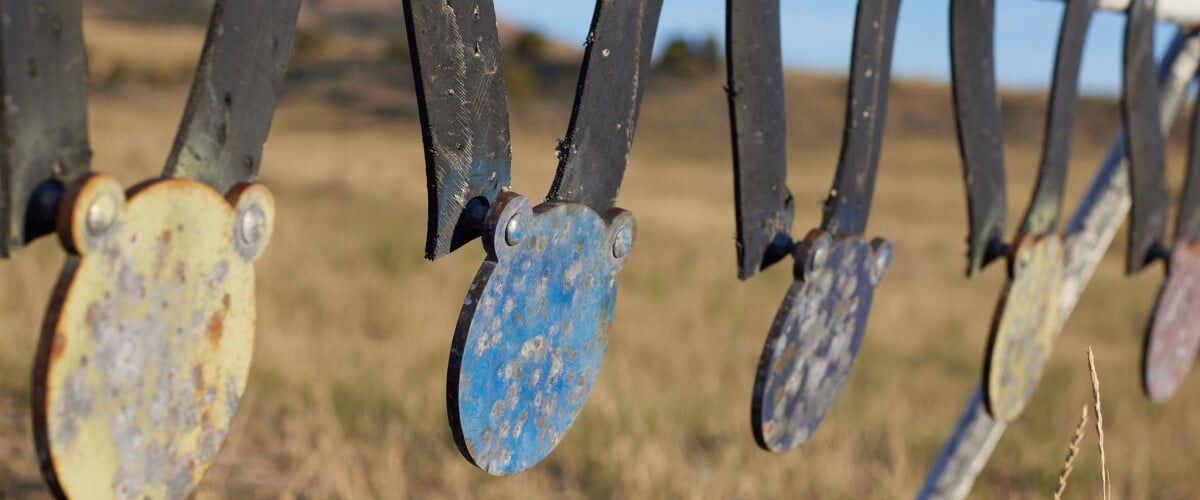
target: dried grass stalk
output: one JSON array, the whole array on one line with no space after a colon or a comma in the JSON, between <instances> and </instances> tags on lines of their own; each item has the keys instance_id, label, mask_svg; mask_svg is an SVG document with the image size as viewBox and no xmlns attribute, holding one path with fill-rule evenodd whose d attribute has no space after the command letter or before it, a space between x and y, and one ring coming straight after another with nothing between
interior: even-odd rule
<instances>
[{"instance_id":1,"label":"dried grass stalk","mask_svg":"<svg viewBox=\"0 0 1200 500\"><path fill-rule=\"evenodd\" d=\"M1089 370L1091 375L1094 403L1094 408L1096 415L1096 427L1098 438L1098 445L1100 457L1102 477L1103 495L1103 500L1110 500L1111 496L1111 485L1109 472L1106 461L1104 441L1103 418L1101 408L1100 388L1097 369L1096 369L1092 347L1088 346L1087 350Z\"/></svg>"},{"instance_id":2,"label":"dried grass stalk","mask_svg":"<svg viewBox=\"0 0 1200 500\"><path fill-rule=\"evenodd\" d=\"M1088 420L1088 406L1083 404L1080 420L1075 428L1073 437L1070 443L1058 480L1058 486L1054 496L1054 500L1061 500L1067 484L1068 478L1073 469L1075 461L1080 451L1082 440L1086 433L1086 427Z\"/></svg>"}]
</instances>

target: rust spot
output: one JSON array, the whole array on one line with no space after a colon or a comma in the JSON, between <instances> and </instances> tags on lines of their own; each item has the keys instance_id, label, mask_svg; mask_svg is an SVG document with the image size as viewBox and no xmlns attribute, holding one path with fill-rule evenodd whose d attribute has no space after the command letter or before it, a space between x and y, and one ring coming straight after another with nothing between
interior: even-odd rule
<instances>
[{"instance_id":1,"label":"rust spot","mask_svg":"<svg viewBox=\"0 0 1200 500\"><path fill-rule=\"evenodd\" d=\"M50 362L53 363L60 357L66 348L67 339L61 332L55 336L52 346L50 356Z\"/></svg>"},{"instance_id":2,"label":"rust spot","mask_svg":"<svg viewBox=\"0 0 1200 500\"><path fill-rule=\"evenodd\" d=\"M215 312L210 320L206 331L206 335L213 347L219 346L222 334L223 334L223 318L221 312ZM225 298L229 298L227 294Z\"/></svg>"},{"instance_id":3,"label":"rust spot","mask_svg":"<svg viewBox=\"0 0 1200 500\"><path fill-rule=\"evenodd\" d=\"M172 229L164 229L159 239L161 243L165 245L170 243L172 239Z\"/></svg>"},{"instance_id":4,"label":"rust spot","mask_svg":"<svg viewBox=\"0 0 1200 500\"><path fill-rule=\"evenodd\" d=\"M774 365L773 370L777 375L785 375L786 368L790 367L793 359L795 357L798 344L799 343L789 342L785 350L780 357L778 362Z\"/></svg>"},{"instance_id":5,"label":"rust spot","mask_svg":"<svg viewBox=\"0 0 1200 500\"><path fill-rule=\"evenodd\" d=\"M88 306L85 316L85 322L88 326L93 327L95 326L98 319L98 310L99 305L94 302Z\"/></svg>"},{"instance_id":6,"label":"rust spot","mask_svg":"<svg viewBox=\"0 0 1200 500\"><path fill-rule=\"evenodd\" d=\"M197 394L202 393L204 388L204 382L203 365L200 363L196 363L193 368L193 381Z\"/></svg>"}]
</instances>

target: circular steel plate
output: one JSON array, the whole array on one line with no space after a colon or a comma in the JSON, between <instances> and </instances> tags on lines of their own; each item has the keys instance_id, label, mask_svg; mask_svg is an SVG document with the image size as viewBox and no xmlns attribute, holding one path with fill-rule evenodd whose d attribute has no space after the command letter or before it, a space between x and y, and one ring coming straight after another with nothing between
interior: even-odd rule
<instances>
[{"instance_id":1,"label":"circular steel plate","mask_svg":"<svg viewBox=\"0 0 1200 500\"><path fill-rule=\"evenodd\" d=\"M859 349L870 309L874 290L890 262L890 245L880 239L871 244L858 237L835 239L818 231L810 235L797 252L797 279L789 290L769 332L758 367L752 403L752 424L756 441L765 449L776 452L790 451L806 441L831 408L849 375Z\"/></svg>"},{"instance_id":2,"label":"circular steel plate","mask_svg":"<svg viewBox=\"0 0 1200 500\"><path fill-rule=\"evenodd\" d=\"M1143 359L1143 385L1148 397L1155 402L1164 402L1174 394L1190 371L1200 345L1200 243L1176 242L1172 252L1167 281L1162 286L1148 330Z\"/></svg>"},{"instance_id":3,"label":"circular steel plate","mask_svg":"<svg viewBox=\"0 0 1200 500\"><path fill-rule=\"evenodd\" d=\"M448 385L448 410L454 435L460 450L470 461L492 475L519 473L543 460L560 441L584 405L601 365L608 339L607 328L612 319L616 298L616 276L632 243L633 215L617 209L604 219L584 205L550 202L531 209L526 199L508 192L499 196L488 217L492 235L484 241L489 253L467 295L451 351Z\"/></svg>"},{"instance_id":4,"label":"circular steel plate","mask_svg":"<svg viewBox=\"0 0 1200 500\"><path fill-rule=\"evenodd\" d=\"M255 314L253 262L269 237L275 214L268 190L258 185L240 185L230 196L237 208L206 184L184 180L156 180L131 191L127 201L117 181L95 174L67 194L58 225L69 255L50 307L40 341L34 376L34 423L38 452L54 492L70 498L185 498L215 458L238 407L247 378L253 346ZM249 226L238 226L245 208L253 208Z\"/></svg>"},{"instance_id":5,"label":"circular steel plate","mask_svg":"<svg viewBox=\"0 0 1200 500\"><path fill-rule=\"evenodd\" d=\"M1006 422L1016 418L1023 410L1037 385L1051 351L1053 339L1058 326L1059 305L1064 264L1062 240L1058 235L1027 236L1017 244L1014 256L1010 263L1010 277L994 316L985 363L985 380L986 400L989 412L996 421Z\"/></svg>"}]
</instances>

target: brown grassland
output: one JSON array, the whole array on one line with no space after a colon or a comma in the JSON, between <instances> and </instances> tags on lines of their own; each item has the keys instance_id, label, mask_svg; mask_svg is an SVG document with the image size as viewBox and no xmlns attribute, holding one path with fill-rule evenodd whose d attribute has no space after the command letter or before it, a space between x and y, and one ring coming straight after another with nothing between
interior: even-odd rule
<instances>
[{"instance_id":1,"label":"brown grassland","mask_svg":"<svg viewBox=\"0 0 1200 500\"><path fill-rule=\"evenodd\" d=\"M607 359L587 406L566 438L544 463L517 477L491 478L459 458L445 420L444 385L448 348L460 303L483 252L477 243L433 264L422 259L426 209L421 148L407 67L377 69L388 78L368 78L379 66L322 66L322 62L365 60L372 49L334 40L324 54L298 56L266 149L262 179L277 196L279 218L274 239L259 264L257 345L247 396L220 459L204 480L197 498L295 497L316 498L593 498L886 498L911 496L979 377L988 322L1005 272L997 265L969 282L964 276L965 205L946 88L924 83L897 83L869 232L892 240L896 258L880 289L857 366L839 401L811 442L791 454L773 455L756 448L749 430L749 397L761 344L791 275L783 264L746 283L736 280L729 142L721 77L684 81L655 80L647 97L619 205L637 214L640 234L623 276ZM1140 337L1160 277L1159 267L1130 280L1121 274L1119 242L1110 252L1061 336L1041 386L1025 414L1009 428L972 494L979 499L1051 496L1079 408L1092 400L1083 347L1093 344L1103 384L1108 459L1117 498L1188 498L1200 487L1200 419L1200 382L1194 375L1166 405L1152 405L1140 394ZM90 112L96 169L115 173L126 185L156 174L169 149L202 36L201 29L148 27L93 21L87 29L95 86ZM28 405L30 364L43 311L62 258L58 241L46 237L0 268L0 332L8 348L0 351L0 492L13 498L44 495L32 445ZM839 79L798 74L789 77L791 187L797 199L797 233L814 226L837 159L842 85ZM538 198L553 176L553 143L565 127L570 96L559 92L553 102L513 103L514 189ZM1112 103L1097 101L1078 131L1067 210L1071 210L1104 152L1117 116ZM1017 218L1032 184L1041 121L1022 118L1010 122L1010 221ZM1089 445L1076 463L1067 498L1098 497L1101 485L1097 452ZM1041 96L1010 96L1015 109L1039 110ZM1182 149L1176 140L1171 152L1173 185L1179 184Z\"/></svg>"}]
</instances>

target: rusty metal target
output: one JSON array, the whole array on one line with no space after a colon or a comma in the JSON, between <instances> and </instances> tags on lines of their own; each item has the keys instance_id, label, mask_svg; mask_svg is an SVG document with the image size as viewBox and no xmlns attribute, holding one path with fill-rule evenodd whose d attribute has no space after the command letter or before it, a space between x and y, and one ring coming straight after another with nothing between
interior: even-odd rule
<instances>
[{"instance_id":1,"label":"rusty metal target","mask_svg":"<svg viewBox=\"0 0 1200 500\"><path fill-rule=\"evenodd\" d=\"M542 461L562 439L582 409L600 369L615 306L617 275L634 242L634 219L631 213L614 207L634 135L662 5L662 0L597 0L567 134L557 147L558 168L546 202L535 207L510 187L511 158L507 106L494 6L490 0L405 0L405 10L425 148L430 207L426 256L434 260L481 236L487 254L466 296L452 343L447 380L447 411L456 443L464 458L492 475L520 473Z\"/></svg>"},{"instance_id":2,"label":"rusty metal target","mask_svg":"<svg viewBox=\"0 0 1200 500\"><path fill-rule=\"evenodd\" d=\"M616 302L616 277L632 245L633 219L631 213L617 209L602 218L585 205L550 202L531 208L526 198L504 193L496 200L491 236L485 240L489 256L469 292L455 337L449 374L450 416L455 439L474 464L492 474L509 474L524 470L541 461L562 439L586 401L599 370L608 341L607 327L612 319Z\"/></svg>"},{"instance_id":3,"label":"rusty metal target","mask_svg":"<svg viewBox=\"0 0 1200 500\"><path fill-rule=\"evenodd\" d=\"M1169 265L1169 276L1160 291L1146 337L1143 359L1143 386L1148 397L1155 402L1164 402L1175 393L1191 369L1200 345L1200 243L1179 241L1173 247Z\"/></svg>"},{"instance_id":4,"label":"rusty metal target","mask_svg":"<svg viewBox=\"0 0 1200 500\"><path fill-rule=\"evenodd\" d=\"M728 97L732 117L739 277L744 280L791 254L795 261L794 282L787 293L771 327L760 358L751 403L751 425L758 445L770 451L783 452L796 448L809 438L835 403L854 364L865 330L874 290L891 261L890 245L879 239L869 244L862 236L866 228L883 139L891 65L900 0L859 0L857 7L842 152L832 187L825 201L823 223L798 244L790 235L795 202L786 185L787 168L779 0L755 0L728 3Z\"/></svg>"},{"instance_id":5,"label":"rusty metal target","mask_svg":"<svg viewBox=\"0 0 1200 500\"><path fill-rule=\"evenodd\" d=\"M991 322L983 373L983 400L993 419L1006 422L1019 416L1032 395L1051 352L1053 335L1059 327L1058 304L1065 267L1062 237L1057 234L1062 207L1078 93L1078 81L1086 37L1099 2L1095 0L1069 1L1063 11L1036 186L1012 244L1005 242L1007 210L1003 126L995 73L995 0L953 0L950 12L951 49L954 101L968 206L968 276L973 275L991 262L1007 259L1007 281Z\"/></svg>"},{"instance_id":6,"label":"rusty metal target","mask_svg":"<svg viewBox=\"0 0 1200 500\"><path fill-rule=\"evenodd\" d=\"M215 458L239 405L250 367L255 322L253 262L268 242L275 218L271 194L259 184L239 185L225 198L205 184L189 180L163 179L138 186L126 196L113 178L94 173L69 190L59 218L63 243L70 253L47 314L36 362L33 399L37 442L45 470L55 490L70 498L180 498L188 495Z\"/></svg>"},{"instance_id":7,"label":"rusty metal target","mask_svg":"<svg viewBox=\"0 0 1200 500\"><path fill-rule=\"evenodd\" d=\"M49 0L37 2L0 2L0 47L5 107L0 119L9 145L0 149L0 208L5 231L0 254L7 255L36 237L57 231L68 255L42 325L32 382L34 436L43 472L53 494L73 498L182 498L188 496L216 457L241 400L251 360L255 327L254 262L268 242L275 222L274 202L268 188L254 183L290 53L300 1L242 2L216 0L186 109L162 178L147 180L126 191L112 177L91 171L91 152L87 137L87 85L81 0Z\"/></svg>"},{"instance_id":8,"label":"rusty metal target","mask_svg":"<svg viewBox=\"0 0 1200 500\"><path fill-rule=\"evenodd\" d=\"M752 422L756 440L765 449L780 452L794 449L807 440L829 411L849 376L861 344L875 289L889 266L891 257L890 244L878 239L870 243L858 237L834 238L820 231L813 231L800 246L796 259L796 281L789 290L772 325L759 364L752 405Z\"/></svg>"},{"instance_id":9,"label":"rusty metal target","mask_svg":"<svg viewBox=\"0 0 1200 500\"><path fill-rule=\"evenodd\" d=\"M1046 235L1038 237L1027 236L1015 246L1015 255L1010 263L1010 277L993 321L985 363L985 394L989 412L999 420L1010 420L1019 415L1026 405L1039 381L1051 351L1054 335L1059 325L1059 301L1064 264L1062 240L1058 235Z\"/></svg>"},{"instance_id":10,"label":"rusty metal target","mask_svg":"<svg viewBox=\"0 0 1200 500\"><path fill-rule=\"evenodd\" d=\"M1165 402L1177 391L1192 367L1200 341L1200 104L1193 108L1190 134L1189 155L1184 189L1177 210L1174 241L1166 255L1159 256L1166 262L1166 280L1162 285L1147 329L1143 355L1142 376L1145 393L1154 402Z\"/></svg>"}]
</instances>

